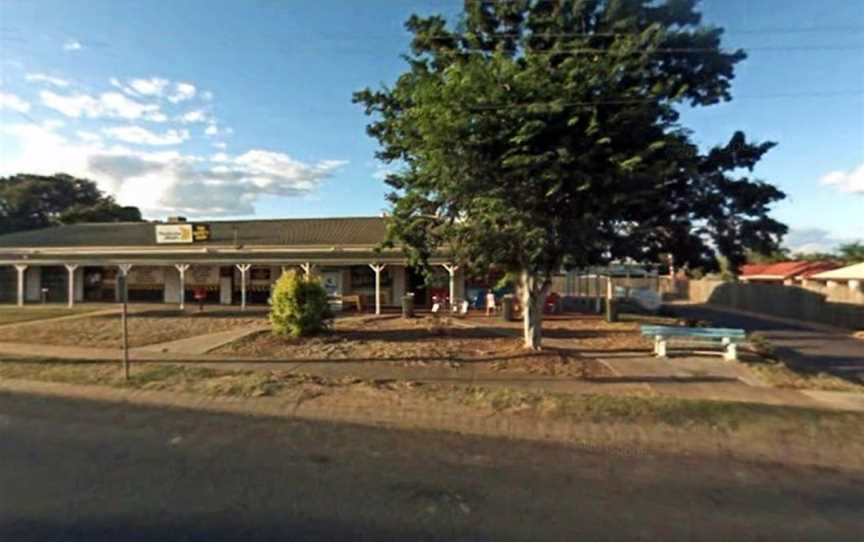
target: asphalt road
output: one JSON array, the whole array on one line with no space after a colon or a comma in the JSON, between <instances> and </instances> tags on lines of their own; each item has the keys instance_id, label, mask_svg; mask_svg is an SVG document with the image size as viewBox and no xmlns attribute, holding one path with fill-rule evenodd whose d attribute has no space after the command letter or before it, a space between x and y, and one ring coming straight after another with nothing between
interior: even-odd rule
<instances>
[{"instance_id":1,"label":"asphalt road","mask_svg":"<svg viewBox=\"0 0 864 542\"><path fill-rule=\"evenodd\" d=\"M704 305L677 305L672 309L679 315L686 318L706 320L718 327L732 327L745 329L748 333L756 331L770 341L780 358L800 365L832 373L842 377L855 377L864 380L864 342L842 334L816 330L805 325L799 325L775 321L760 317L729 312L717 308Z\"/></svg>"},{"instance_id":2,"label":"asphalt road","mask_svg":"<svg viewBox=\"0 0 864 542\"><path fill-rule=\"evenodd\" d=\"M864 528L864 477L836 471L741 463L723 459L653 455L633 450L594 450L427 432L414 432L223 415L0 394L0 541L57 540L246 540L564 540L737 540L859 540Z\"/></svg>"}]
</instances>

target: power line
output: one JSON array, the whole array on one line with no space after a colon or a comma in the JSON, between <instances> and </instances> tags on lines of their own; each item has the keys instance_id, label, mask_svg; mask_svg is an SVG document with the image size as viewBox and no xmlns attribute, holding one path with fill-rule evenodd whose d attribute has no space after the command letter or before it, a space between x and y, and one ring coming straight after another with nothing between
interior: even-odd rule
<instances>
[{"instance_id":1,"label":"power line","mask_svg":"<svg viewBox=\"0 0 864 542\"><path fill-rule=\"evenodd\" d=\"M499 105L495 104L474 106L468 108L478 110L517 109L534 107L551 106L574 107L602 105L636 105L660 103L661 100L636 98L630 99L623 98L619 99L564 102L559 102L552 100L548 102L539 102ZM809 92L796 92L753 95L743 95L734 97L734 99L755 99L759 100L791 98L824 98L848 95L864 96L864 90L843 90L839 91Z\"/></svg>"},{"instance_id":2,"label":"power line","mask_svg":"<svg viewBox=\"0 0 864 542\"><path fill-rule=\"evenodd\" d=\"M859 46L833 45L822 45L818 46L782 46L744 47L733 49L707 48L661 48L624 51L618 51L601 48L569 48L546 51L530 51L532 55L549 56L569 54L616 55L620 56L646 54L698 54L711 53L732 54L740 50L746 53L752 52L835 51L860 51L864 54L864 45ZM338 48L299 48L279 47L279 51L286 54L297 53L363 54L381 55L381 51L376 49ZM495 50L472 49L454 49L454 53L491 53Z\"/></svg>"}]
</instances>

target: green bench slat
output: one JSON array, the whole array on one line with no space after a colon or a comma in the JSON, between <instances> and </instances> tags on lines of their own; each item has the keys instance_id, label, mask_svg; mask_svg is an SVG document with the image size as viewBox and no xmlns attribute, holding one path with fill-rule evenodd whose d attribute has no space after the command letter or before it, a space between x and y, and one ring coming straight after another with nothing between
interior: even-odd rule
<instances>
[{"instance_id":1,"label":"green bench slat","mask_svg":"<svg viewBox=\"0 0 864 542\"><path fill-rule=\"evenodd\" d=\"M725 338L732 339L746 339L746 333L743 329L725 328L693 328L673 326L641 326L640 330L642 335L651 336L674 337L711 340L720 340Z\"/></svg>"}]
</instances>

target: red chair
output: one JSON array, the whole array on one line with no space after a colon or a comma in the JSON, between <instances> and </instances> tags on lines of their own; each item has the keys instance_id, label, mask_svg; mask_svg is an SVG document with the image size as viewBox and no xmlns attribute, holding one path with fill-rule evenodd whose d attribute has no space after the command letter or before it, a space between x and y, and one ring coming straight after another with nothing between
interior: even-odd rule
<instances>
[{"instance_id":1,"label":"red chair","mask_svg":"<svg viewBox=\"0 0 864 542\"><path fill-rule=\"evenodd\" d=\"M548 294L544 305L544 312L549 313L555 313L559 312L560 306L560 297L557 293L553 292Z\"/></svg>"}]
</instances>

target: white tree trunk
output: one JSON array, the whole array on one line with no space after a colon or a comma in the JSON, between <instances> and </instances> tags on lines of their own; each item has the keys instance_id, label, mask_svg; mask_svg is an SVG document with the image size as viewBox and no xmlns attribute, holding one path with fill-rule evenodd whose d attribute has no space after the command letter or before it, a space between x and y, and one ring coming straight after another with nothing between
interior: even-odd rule
<instances>
[{"instance_id":1,"label":"white tree trunk","mask_svg":"<svg viewBox=\"0 0 864 542\"><path fill-rule=\"evenodd\" d=\"M525 349L540 350L542 346L542 329L543 307L550 282L540 279L524 270L522 276L522 299Z\"/></svg>"}]
</instances>

